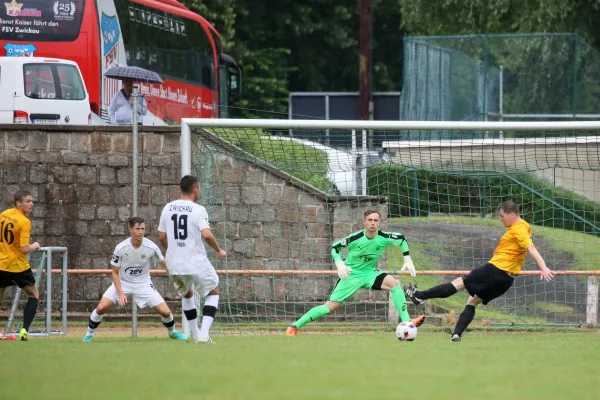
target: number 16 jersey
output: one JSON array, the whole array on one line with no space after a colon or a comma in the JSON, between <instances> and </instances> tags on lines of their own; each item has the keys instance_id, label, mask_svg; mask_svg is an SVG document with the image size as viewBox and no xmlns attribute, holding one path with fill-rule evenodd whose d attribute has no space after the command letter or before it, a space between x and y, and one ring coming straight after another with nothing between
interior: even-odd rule
<instances>
[{"instance_id":1,"label":"number 16 jersey","mask_svg":"<svg viewBox=\"0 0 600 400\"><path fill-rule=\"evenodd\" d=\"M166 233L168 244L166 255L167 269L171 275L191 275L207 268L212 268L201 235L201 230L210 228L207 210L202 206L189 200L180 199L169 203L163 208L158 228L160 232Z\"/></svg>"},{"instance_id":2,"label":"number 16 jersey","mask_svg":"<svg viewBox=\"0 0 600 400\"><path fill-rule=\"evenodd\" d=\"M30 268L26 253L21 252L21 247L29 245L31 229L31 222L21 211L15 208L12 208L5 211L0 214L0 270L14 273L23 272Z\"/></svg>"}]
</instances>

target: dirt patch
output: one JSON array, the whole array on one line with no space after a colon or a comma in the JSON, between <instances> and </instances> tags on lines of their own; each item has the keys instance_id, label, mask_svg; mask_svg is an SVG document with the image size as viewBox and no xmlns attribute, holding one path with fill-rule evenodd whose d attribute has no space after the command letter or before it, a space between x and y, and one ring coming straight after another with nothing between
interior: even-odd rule
<instances>
[{"instance_id":1,"label":"dirt patch","mask_svg":"<svg viewBox=\"0 0 600 400\"><path fill-rule=\"evenodd\" d=\"M424 246L424 253L439 261L438 270L469 270L485 263L491 258L498 242L505 230L502 226L495 227L440 223L415 223L407 219L407 223L399 223L389 224L389 229L402 233L406 236L409 243L418 242ZM522 315L545 316L551 321L562 322L585 322L587 285L584 277L559 275L551 282L540 281L539 276L518 277L513 287L502 297L491 304L502 309ZM557 271L573 269L575 259L572 253L554 250L546 240L534 237L534 242L549 268ZM534 260L528 256L525 261L524 270L538 270ZM450 281L453 277L447 275L446 280Z\"/></svg>"},{"instance_id":2,"label":"dirt patch","mask_svg":"<svg viewBox=\"0 0 600 400\"><path fill-rule=\"evenodd\" d=\"M103 326L101 324L95 334L95 338L108 337L132 337L132 330L131 326ZM138 337L154 337L158 338L163 337L167 338L167 330L162 326L138 326L137 331ZM69 327L67 337L83 337L87 331L87 327L82 326L80 327Z\"/></svg>"}]
</instances>

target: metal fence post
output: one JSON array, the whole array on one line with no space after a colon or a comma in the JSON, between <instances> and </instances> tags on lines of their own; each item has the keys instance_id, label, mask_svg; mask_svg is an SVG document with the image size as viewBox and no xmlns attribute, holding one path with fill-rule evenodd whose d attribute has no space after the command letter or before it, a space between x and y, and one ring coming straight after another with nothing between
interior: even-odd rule
<instances>
[{"instance_id":1,"label":"metal fence post","mask_svg":"<svg viewBox=\"0 0 600 400\"><path fill-rule=\"evenodd\" d=\"M579 63L580 51L579 30L577 29L574 34L574 45L573 70L573 80L572 84L573 88L572 99L572 106L573 120L577 119L576 118L578 106L578 94L579 96L578 88L578 71Z\"/></svg>"},{"instance_id":2,"label":"metal fence post","mask_svg":"<svg viewBox=\"0 0 600 400\"><path fill-rule=\"evenodd\" d=\"M52 309L52 249L46 249L47 254L46 261L46 294L45 298L46 302L46 336L50 336L52 332L52 321L51 317Z\"/></svg>"},{"instance_id":3,"label":"metal fence post","mask_svg":"<svg viewBox=\"0 0 600 400\"><path fill-rule=\"evenodd\" d=\"M588 277L586 309L586 322L588 327L597 327L598 305L598 280L596 275L592 275Z\"/></svg>"},{"instance_id":4,"label":"metal fence post","mask_svg":"<svg viewBox=\"0 0 600 400\"><path fill-rule=\"evenodd\" d=\"M138 212L137 208L138 202L138 159L137 161L138 150L138 86L134 84L132 92L133 103L132 122L132 153L133 151L132 160L132 192L133 196L131 213L132 217L136 217ZM132 337L137 337L137 305L133 296L132 297Z\"/></svg>"},{"instance_id":5,"label":"metal fence post","mask_svg":"<svg viewBox=\"0 0 600 400\"><path fill-rule=\"evenodd\" d=\"M67 311L68 303L68 254L65 250L63 254L62 273L62 306L61 310L62 324L62 329L63 335L67 336L67 325L68 309Z\"/></svg>"}]
</instances>

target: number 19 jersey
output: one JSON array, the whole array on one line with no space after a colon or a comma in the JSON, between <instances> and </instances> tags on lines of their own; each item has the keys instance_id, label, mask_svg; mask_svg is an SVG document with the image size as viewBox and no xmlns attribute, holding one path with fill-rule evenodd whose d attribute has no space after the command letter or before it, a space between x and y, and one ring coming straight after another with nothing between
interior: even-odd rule
<instances>
[{"instance_id":1,"label":"number 19 jersey","mask_svg":"<svg viewBox=\"0 0 600 400\"><path fill-rule=\"evenodd\" d=\"M168 244L166 255L167 269L171 275L190 275L207 268L212 268L201 235L201 230L210 228L207 210L202 206L189 200L180 199L169 203L163 209L158 228L160 232L166 233Z\"/></svg>"}]
</instances>

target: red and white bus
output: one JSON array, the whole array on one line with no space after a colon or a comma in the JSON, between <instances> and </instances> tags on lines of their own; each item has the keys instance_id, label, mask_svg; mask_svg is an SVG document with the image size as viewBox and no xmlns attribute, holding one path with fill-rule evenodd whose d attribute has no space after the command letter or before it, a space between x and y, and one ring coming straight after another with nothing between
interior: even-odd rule
<instances>
[{"instance_id":1,"label":"red and white bus","mask_svg":"<svg viewBox=\"0 0 600 400\"><path fill-rule=\"evenodd\" d=\"M221 40L216 30L210 23L175 0L5 0L0 12L0 56L31 56L60 58L75 61L79 65L89 93L91 110L106 120L111 99L120 88L120 81L103 77L106 70L117 65L139 66L159 73L165 82L159 85L139 84L141 93L146 96L149 112L144 118L144 124L177 124L182 117L197 117L206 118L227 117L229 98L240 94L241 72L235 60L222 52Z\"/></svg>"}]
</instances>

